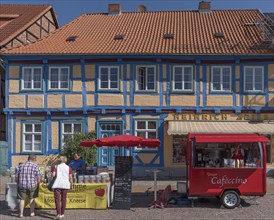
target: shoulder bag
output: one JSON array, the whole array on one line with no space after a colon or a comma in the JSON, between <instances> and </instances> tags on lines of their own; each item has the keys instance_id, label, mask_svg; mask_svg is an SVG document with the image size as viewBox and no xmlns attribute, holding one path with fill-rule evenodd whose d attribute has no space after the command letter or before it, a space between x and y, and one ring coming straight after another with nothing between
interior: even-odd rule
<instances>
[{"instance_id":1,"label":"shoulder bag","mask_svg":"<svg viewBox=\"0 0 274 220\"><path fill-rule=\"evenodd\" d=\"M57 167L59 166L56 166L56 174L55 175L52 179L48 184L47 187L49 191L53 191L53 188L52 188L57 177Z\"/></svg>"}]
</instances>

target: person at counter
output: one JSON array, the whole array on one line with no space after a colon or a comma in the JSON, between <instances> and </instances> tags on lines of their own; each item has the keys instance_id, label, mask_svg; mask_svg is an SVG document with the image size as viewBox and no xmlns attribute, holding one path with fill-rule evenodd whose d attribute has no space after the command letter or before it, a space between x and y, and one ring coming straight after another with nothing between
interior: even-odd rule
<instances>
[{"instance_id":1,"label":"person at counter","mask_svg":"<svg viewBox=\"0 0 274 220\"><path fill-rule=\"evenodd\" d=\"M77 172L77 175L83 175L86 168L86 166L85 162L81 157L80 153L76 152L74 153L73 154L73 159L70 163L69 165L72 169L72 170Z\"/></svg>"},{"instance_id":2,"label":"person at counter","mask_svg":"<svg viewBox=\"0 0 274 220\"><path fill-rule=\"evenodd\" d=\"M34 200L38 197L38 188L40 181L41 175L41 171L38 165L35 163L36 159L36 155L32 154L31 153L28 157L28 161L27 162L20 165L17 172L15 178L16 183L17 181L17 199L19 199L20 200L19 205L19 218L23 218L23 214L25 205L25 201L28 196L30 200L30 215L31 217L35 216L34 210L35 206Z\"/></svg>"},{"instance_id":3,"label":"person at counter","mask_svg":"<svg viewBox=\"0 0 274 220\"><path fill-rule=\"evenodd\" d=\"M244 154L243 156L244 152L243 154L240 143L239 146L238 144L236 148L233 152L232 159L239 160L245 159L244 158Z\"/></svg>"},{"instance_id":4,"label":"person at counter","mask_svg":"<svg viewBox=\"0 0 274 220\"><path fill-rule=\"evenodd\" d=\"M72 173L72 168L67 165L66 164L67 160L67 156L60 156L60 161L61 163L54 168L53 172L53 176L57 175L57 177L52 187L54 189L54 193L55 205L57 214L56 219L59 219L64 217L65 210L66 206L66 202L67 192L70 189L73 182ZM61 201L61 206L60 204Z\"/></svg>"}]
</instances>

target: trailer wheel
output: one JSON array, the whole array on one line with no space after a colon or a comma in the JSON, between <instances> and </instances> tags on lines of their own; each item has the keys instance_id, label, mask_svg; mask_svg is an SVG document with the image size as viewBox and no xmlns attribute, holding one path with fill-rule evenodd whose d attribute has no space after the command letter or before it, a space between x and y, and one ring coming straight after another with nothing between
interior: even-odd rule
<instances>
[{"instance_id":1,"label":"trailer wheel","mask_svg":"<svg viewBox=\"0 0 274 220\"><path fill-rule=\"evenodd\" d=\"M233 209L238 206L239 206L241 200L239 195L236 191L230 190L225 192L224 192L221 198L221 203L222 201L223 206L229 209Z\"/></svg>"}]
</instances>

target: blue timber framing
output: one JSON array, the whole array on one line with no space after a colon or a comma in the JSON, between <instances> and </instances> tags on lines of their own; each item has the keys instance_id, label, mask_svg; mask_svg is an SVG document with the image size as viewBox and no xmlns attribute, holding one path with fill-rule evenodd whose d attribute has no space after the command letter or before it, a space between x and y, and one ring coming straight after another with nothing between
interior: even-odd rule
<instances>
[{"instance_id":1,"label":"blue timber framing","mask_svg":"<svg viewBox=\"0 0 274 220\"><path fill-rule=\"evenodd\" d=\"M185 111L193 111L199 114L205 111L211 111L218 113L225 111L234 111L238 113L245 110L251 110L258 114L263 111L266 112L274 112L274 107L268 106L269 94L274 94L274 92L269 90L268 82L274 82L274 79L268 79L268 64L274 64L273 58L267 55L257 56L240 55L208 56L195 55L191 56L180 56L140 55L128 56L119 55L115 56L107 55L98 56L86 55L52 55L23 56L17 55L3 55L6 72L5 93L6 91L6 107L4 110L7 115L7 130L13 129L13 133L8 132L8 162L11 166L11 155L17 155L15 147L20 143L16 143L16 135L16 123L18 122L16 113L26 114L24 116L40 115L44 117L43 128L45 132L43 148L43 154L59 153L60 149L60 142L58 149L53 149L52 142L52 122L59 121L59 126L68 117L76 114L78 118L82 117L84 131L88 133L88 119L90 112L99 120L98 116L122 116L122 120L124 125L128 116L131 123L130 130L123 130L122 133L127 133L134 134L133 120L135 116L143 116L144 119L148 116L159 116L159 127L158 134L162 143L161 150L163 146L164 129L162 125L166 116L165 111L173 110L178 113ZM196 82L193 93L179 93L185 95L194 95L196 98L196 105L192 106L170 106L170 97L175 94L172 91L172 69L174 65L193 65L197 69L194 73ZM98 90L99 67L103 65L106 66L119 66L121 72L120 79L123 83L119 91L109 91L108 94L121 94L123 97L123 106L116 106L98 105L98 94L102 94L107 92ZM148 65L155 66L158 85L155 92L142 92L143 95L155 95L159 100L159 106L134 106L134 101L135 95L140 93L135 91L136 65ZM231 64L223 64L232 68L232 92L228 94L207 93L207 67L215 66L214 61L219 61L217 65L221 65L220 61L233 60ZM264 66L264 92L260 93L245 93L243 90L243 80L244 66ZM49 67L53 66L68 66L70 70L70 86L68 91L48 91L48 83ZM26 66L40 66L43 70L43 78L42 91L21 91L22 68ZM25 104L31 101L29 97L32 94L44 94L44 108L35 108L31 109L19 108L9 108L9 95L26 95ZM209 96L222 96L227 95L232 96L232 106L227 107L219 106L206 106L206 98ZM12 78L19 81L19 92L9 93L9 67L19 66L19 78ZM243 97L246 95L255 95L262 96L265 101L265 106L243 106ZM82 106L78 108L66 108L66 94L82 94ZM48 108L47 98L48 94L58 94L62 95L62 108ZM84 66L88 64L95 65L95 78L86 79L86 70ZM73 92L73 79L82 80L82 92ZM150 163L151 167L155 161L160 157L160 162L158 166L164 166L164 154L162 150L154 158ZM80 65L81 73L81 78L73 78L73 70L72 65ZM95 88L94 91L86 91L86 81L94 81ZM94 95L94 106L88 106L86 98L88 93ZM63 119L57 120L51 115L57 112L63 112ZM116 61L96 63L96 59L111 59L116 59ZM28 64L20 63L21 60L30 62L39 60L41 64ZM236 68L240 69L240 78L236 78ZM121 113L112 114L108 113L109 110L116 110ZM71 63L62 63L67 60L79 60ZM236 83L240 84L240 91L236 91ZM236 102L236 95L239 95L239 107ZM147 110L153 111L148 114L141 112ZM130 154L135 155L134 149L130 149ZM51 60L60 61L60 63L50 63ZM210 64L203 63L206 59ZM250 62L241 62L246 60L251 60ZM129 84L130 91L126 91ZM90 58L93 62L87 62ZM172 62L175 58L178 62ZM132 60L127 62L128 57ZM138 58L138 61L131 61ZM251 61L256 58L256 62ZM199 72L201 67L202 73Z\"/></svg>"}]
</instances>

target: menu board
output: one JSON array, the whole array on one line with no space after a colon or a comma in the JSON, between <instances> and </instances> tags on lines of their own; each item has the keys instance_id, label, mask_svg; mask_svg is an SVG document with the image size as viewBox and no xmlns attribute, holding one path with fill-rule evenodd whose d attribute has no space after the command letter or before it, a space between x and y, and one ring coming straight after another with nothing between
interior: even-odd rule
<instances>
[{"instance_id":1,"label":"menu board","mask_svg":"<svg viewBox=\"0 0 274 220\"><path fill-rule=\"evenodd\" d=\"M114 189L114 193L113 206L112 204L113 209L124 209L128 210L130 209L131 201L131 196L132 176L132 165L133 159L132 161L132 156L117 156L115 159L115 178Z\"/></svg>"}]
</instances>

